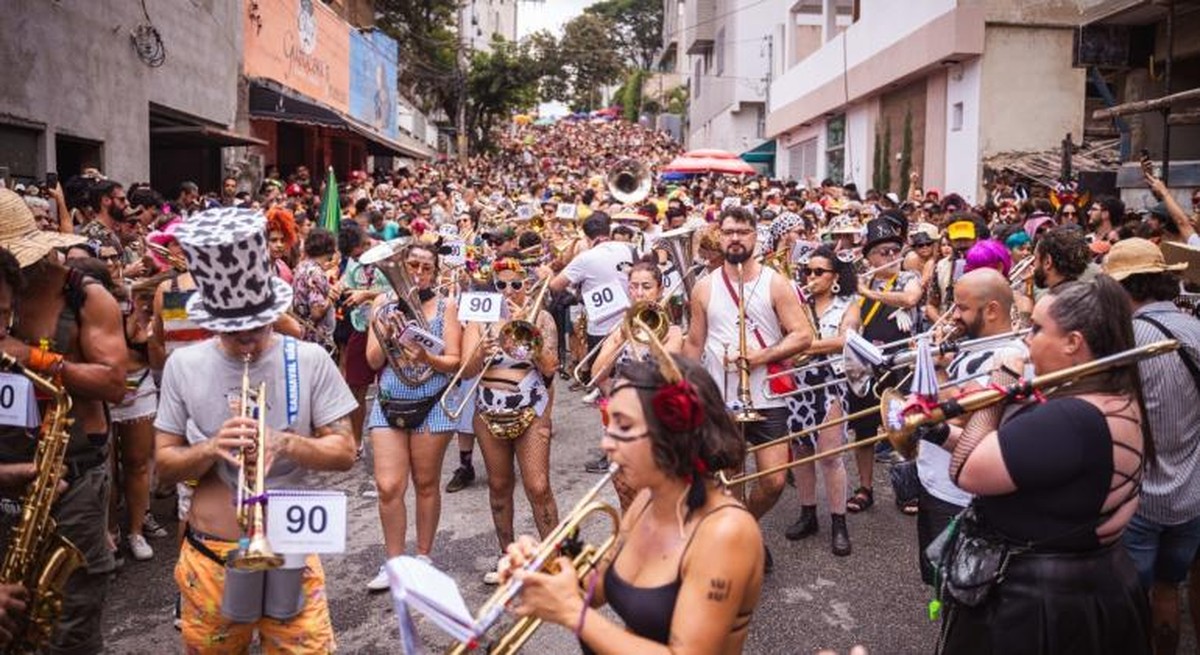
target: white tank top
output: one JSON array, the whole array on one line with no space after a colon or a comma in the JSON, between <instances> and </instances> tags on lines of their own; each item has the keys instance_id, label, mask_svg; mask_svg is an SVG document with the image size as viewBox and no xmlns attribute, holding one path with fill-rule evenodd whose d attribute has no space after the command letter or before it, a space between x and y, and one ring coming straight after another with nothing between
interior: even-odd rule
<instances>
[{"instance_id":1,"label":"white tank top","mask_svg":"<svg viewBox=\"0 0 1200 655\"><path fill-rule=\"evenodd\" d=\"M710 300L707 309L707 335L702 362L721 390L727 402L737 400L738 374L734 366L727 372L723 363L727 345L730 356L736 356L739 351L738 303L729 293L722 270L718 269L710 275L711 283ZM745 280L744 288L747 322L747 351L752 352L764 348L755 334L755 327L766 346L772 346L782 339L783 333L771 301L770 290L775 271L761 266L758 277ZM758 408L783 407L787 404L784 398L769 400L765 397L766 365L752 368L750 372L750 387L753 404ZM735 292L739 292L736 276L729 276L729 281Z\"/></svg>"}]
</instances>

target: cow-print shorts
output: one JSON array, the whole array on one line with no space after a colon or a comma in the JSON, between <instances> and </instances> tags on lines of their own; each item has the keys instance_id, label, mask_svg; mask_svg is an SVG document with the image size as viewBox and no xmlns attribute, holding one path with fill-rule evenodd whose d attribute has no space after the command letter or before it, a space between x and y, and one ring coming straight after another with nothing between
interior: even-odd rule
<instances>
[{"instance_id":1,"label":"cow-print shorts","mask_svg":"<svg viewBox=\"0 0 1200 655\"><path fill-rule=\"evenodd\" d=\"M802 391L786 398L788 413L788 432L794 432L809 429L826 421L834 401L839 401L845 413L845 401L846 387L844 383L817 389L810 388L834 379L837 375L831 366L821 366L807 369L796 379ZM801 436L796 440L800 445L811 449L815 448L815 433Z\"/></svg>"}]
</instances>

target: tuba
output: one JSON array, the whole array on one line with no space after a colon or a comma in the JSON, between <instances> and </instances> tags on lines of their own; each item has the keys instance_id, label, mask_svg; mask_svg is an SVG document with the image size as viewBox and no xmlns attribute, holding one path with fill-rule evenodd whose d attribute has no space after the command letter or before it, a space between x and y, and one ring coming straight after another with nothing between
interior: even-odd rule
<instances>
[{"instance_id":1,"label":"tuba","mask_svg":"<svg viewBox=\"0 0 1200 655\"><path fill-rule=\"evenodd\" d=\"M651 172L642 162L632 159L627 159L618 163L605 179L609 193L620 203L626 205L633 205L643 200L649 195L652 184Z\"/></svg>"},{"instance_id":2,"label":"tuba","mask_svg":"<svg viewBox=\"0 0 1200 655\"><path fill-rule=\"evenodd\" d=\"M386 304L377 311L371 321L371 328L379 342L392 369L409 386L418 386L429 380L435 371L429 366L414 366L409 364L397 338L405 326L413 324L429 333L430 327L417 294L417 290L403 259L412 241L406 238L399 238L377 245L362 254L360 264L373 266L386 278L395 293L396 300Z\"/></svg>"},{"instance_id":3,"label":"tuba","mask_svg":"<svg viewBox=\"0 0 1200 655\"><path fill-rule=\"evenodd\" d=\"M9 547L0 570L0 583L23 585L29 596L26 615L20 619L12 641L3 653L39 653L48 643L62 610L64 587L74 570L85 564L85 558L76 546L55 531L56 524L51 511L64 470L64 462L70 436L69 430L73 420L67 416L73 403L62 385L33 373L23 367L11 356L0 352L0 368L26 377L39 389L50 394L52 400L44 416L37 444L34 462L37 472L22 498L22 516L13 530Z\"/></svg>"}]
</instances>

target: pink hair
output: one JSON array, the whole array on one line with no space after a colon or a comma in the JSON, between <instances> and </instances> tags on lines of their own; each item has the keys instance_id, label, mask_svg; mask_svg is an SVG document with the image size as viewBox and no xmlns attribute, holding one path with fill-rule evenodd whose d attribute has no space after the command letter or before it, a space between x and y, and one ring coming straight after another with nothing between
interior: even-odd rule
<instances>
[{"instance_id":1,"label":"pink hair","mask_svg":"<svg viewBox=\"0 0 1200 655\"><path fill-rule=\"evenodd\" d=\"M1011 255L1006 247L998 241L992 240L984 240L978 242L966 252L964 271L968 272L979 268L993 268L1000 271L1004 276L1008 275L1012 265Z\"/></svg>"}]
</instances>

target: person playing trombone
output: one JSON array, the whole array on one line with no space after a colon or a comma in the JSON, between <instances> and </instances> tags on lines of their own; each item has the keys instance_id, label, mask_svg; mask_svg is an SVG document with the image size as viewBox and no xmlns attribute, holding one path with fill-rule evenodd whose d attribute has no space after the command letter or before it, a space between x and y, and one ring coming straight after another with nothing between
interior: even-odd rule
<instances>
[{"instance_id":1,"label":"person playing trombone","mask_svg":"<svg viewBox=\"0 0 1200 655\"><path fill-rule=\"evenodd\" d=\"M610 375L616 365L628 361L645 359L650 353L648 346L630 338L619 326L606 338L592 364L591 385L607 389ZM640 303L661 303L663 290L663 280L656 256L650 255L634 263L629 273L630 280L628 290L630 300L635 306ZM683 333L678 325L669 325L663 345L666 351L673 354L680 352L683 342ZM613 480L622 509L626 511L633 499L633 489L626 484L622 475L618 473Z\"/></svg>"},{"instance_id":2,"label":"person playing trombone","mask_svg":"<svg viewBox=\"0 0 1200 655\"><path fill-rule=\"evenodd\" d=\"M520 466L522 482L539 534L544 536L558 524L558 511L550 480L550 461L552 397L550 386L558 366L556 330L552 316L540 306L544 293L531 300L528 291L533 280L516 259L504 258L493 262L492 271L494 288L504 296L508 318L486 329L478 323L468 324L463 337L464 352L474 354L463 366L461 378L481 377L476 393L475 431L486 468L492 517L501 549L513 541L513 497L516 481L514 461ZM533 334L511 340L506 325L519 326L517 321L533 325ZM485 583L494 584L498 581L493 570L485 576Z\"/></svg>"},{"instance_id":3,"label":"person playing trombone","mask_svg":"<svg viewBox=\"0 0 1200 655\"><path fill-rule=\"evenodd\" d=\"M629 510L623 514L615 548L610 549L582 586L571 561L559 558L557 574L530 571L526 568L536 551L536 541L526 536L509 546L500 564L501 578L514 578L524 585L513 607L517 615L534 616L574 631L587 651L602 654L691 652L742 653L752 616L759 601L764 577L762 536L754 516L728 494L721 493L712 473L741 465L746 446L723 406L721 392L703 366L691 360L662 353L649 360L629 361L618 366L608 406L602 447L638 494ZM624 628L596 610L607 603L624 622Z\"/></svg>"},{"instance_id":4,"label":"person playing trombone","mask_svg":"<svg viewBox=\"0 0 1200 655\"><path fill-rule=\"evenodd\" d=\"M719 223L723 265L709 275L697 281L692 294L689 331L682 350L685 356L701 360L715 381L725 389L725 403L736 406L742 417L758 415L759 419L740 423L746 441L752 444L765 443L787 431L787 406L782 398L768 399L765 394L768 364L785 361L807 348L813 337L794 285L780 274L764 266L753 257L757 236L755 215L748 209L732 205L722 211ZM781 472L763 479L748 496L747 507L755 517L761 518L776 504L785 484L785 474ZM781 444L755 451L756 465L759 470L785 463L789 457L788 444ZM737 378L737 394L728 386L730 378ZM770 554L766 553L767 571L772 568ZM730 371L731 364L742 369L736 373Z\"/></svg>"},{"instance_id":5,"label":"person playing trombone","mask_svg":"<svg viewBox=\"0 0 1200 655\"><path fill-rule=\"evenodd\" d=\"M379 510L387 558L405 554L407 515L405 496L410 476L415 489L416 507L417 554L428 558L439 523L441 498L439 488L442 462L456 425L437 402L448 383L448 376L458 369L460 361L461 326L457 318L456 304L432 290L438 278L438 258L433 246L419 243L410 246L400 256L416 289L415 294L432 334L444 342L444 349L440 356L418 346L401 345L405 365L411 363L411 370L432 369L432 374L420 384L404 371L395 370L375 329L368 330L366 361L373 371L382 369L377 397L370 410L367 422L373 453L373 471L379 496ZM400 403L429 406L426 416L412 418L416 425L402 424L390 417L386 407ZM382 564L376 575L367 585L369 591L383 591L390 588L386 571ZM396 301L393 292L377 296L372 305L372 321L376 321L382 307ZM398 339L401 327L389 326L391 340Z\"/></svg>"},{"instance_id":6,"label":"person playing trombone","mask_svg":"<svg viewBox=\"0 0 1200 655\"><path fill-rule=\"evenodd\" d=\"M846 330L859 329L860 315L856 298L857 278L853 265L840 260L830 246L821 246L812 253L799 269L809 294L807 301L814 310L819 333L806 351L808 355L821 357L843 351ZM795 432L837 419L845 414L845 383L837 384L834 378L842 373L833 366L816 361L797 376L799 394L787 396L789 432ZM839 456L820 459L831 519L831 547L834 555L845 556L852 552L846 524L846 504L847 476L843 458ZM816 466L811 463L798 466L796 485L801 504L800 518L786 529L785 536L790 540L799 540L818 533L816 505ZM814 439L811 435L798 442L798 455L804 457L842 445L845 439L845 425L834 425L820 430Z\"/></svg>"}]
</instances>

